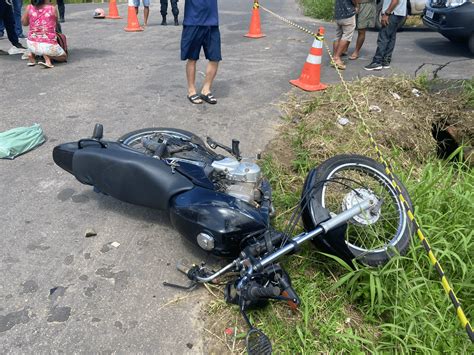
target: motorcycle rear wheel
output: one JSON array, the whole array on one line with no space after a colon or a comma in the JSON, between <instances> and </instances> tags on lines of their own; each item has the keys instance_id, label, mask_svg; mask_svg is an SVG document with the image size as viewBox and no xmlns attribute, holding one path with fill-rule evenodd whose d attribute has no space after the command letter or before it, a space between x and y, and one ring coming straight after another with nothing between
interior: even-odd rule
<instances>
[{"instance_id":1,"label":"motorcycle rear wheel","mask_svg":"<svg viewBox=\"0 0 474 355\"><path fill-rule=\"evenodd\" d=\"M320 207L326 208L331 215L340 213L354 206L363 199L374 199L378 203L375 211L368 212L358 215L348 222L344 237L348 248L358 261L366 265L375 266L384 264L396 253L405 254L414 230L413 224L408 218L399 193L393 186L390 178L386 175L384 167L372 159L357 155L340 155L327 160L315 169L314 174L309 174L305 183L303 195L307 194L303 201L308 201L303 207L303 219L306 230L312 230L323 220L317 220L321 214L314 213L314 209ZM401 194L411 207L411 202L405 188L395 176L397 185L401 188Z\"/></svg>"},{"instance_id":2,"label":"motorcycle rear wheel","mask_svg":"<svg viewBox=\"0 0 474 355\"><path fill-rule=\"evenodd\" d=\"M153 128L147 128L134 131L128 133L120 137L118 140L121 143L144 153L146 152L146 148L142 144L142 139L158 134L164 135L189 141L201 145L205 147L204 141L199 137L193 133L188 131L174 128L169 128L155 127Z\"/></svg>"}]
</instances>

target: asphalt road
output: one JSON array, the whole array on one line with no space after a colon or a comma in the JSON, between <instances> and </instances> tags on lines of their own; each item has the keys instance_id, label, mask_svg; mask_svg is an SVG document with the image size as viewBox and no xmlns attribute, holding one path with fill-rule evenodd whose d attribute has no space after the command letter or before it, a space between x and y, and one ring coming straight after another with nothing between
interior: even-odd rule
<instances>
[{"instance_id":1,"label":"asphalt road","mask_svg":"<svg viewBox=\"0 0 474 355\"><path fill-rule=\"evenodd\" d=\"M184 64L179 61L180 27L159 27L159 7L153 3L150 24L144 33L124 33L125 20L92 20L92 11L99 5L67 5L67 21L62 27L69 39L70 61L51 70L29 67L16 56L0 56L0 131L40 122L48 138L43 146L12 161L0 160L0 352L135 352L196 353L207 352L202 340L203 326L200 313L208 297L202 289L190 294L163 287L162 281L186 282L173 266L182 256L194 261L205 259L205 255L194 249L173 230L165 213L129 205L95 193L53 164L51 154L55 144L89 136L96 121L104 124L106 137L113 139L131 130L153 126L182 128L229 143L233 137L240 139L244 155L250 156L263 149L274 134L279 121L278 104L291 88L287 81L298 77L312 41L310 37L263 13L262 26L267 37L257 40L243 38L250 18L251 0L220 1L220 16L224 58L213 90L219 104L194 106L186 100ZM439 73L445 78L462 78L473 76L473 59L464 47L452 44L436 33L424 31L405 31L399 35L392 69L376 75L388 75L396 71L411 74L422 64L455 61ZM303 16L292 1L273 0L266 6L310 29L323 24ZM369 74L362 69L374 52L376 33L370 32L360 60L351 63L344 74L347 79ZM325 55L322 80L331 83L338 81ZM84 238L87 228L95 228L97 237ZM325 24L329 40L334 33L333 24ZM204 63L200 63L198 82L202 82ZM9 49L8 40L1 40L0 49ZM120 14L126 15L126 5L119 5ZM121 244L117 248L110 246L113 241Z\"/></svg>"}]
</instances>

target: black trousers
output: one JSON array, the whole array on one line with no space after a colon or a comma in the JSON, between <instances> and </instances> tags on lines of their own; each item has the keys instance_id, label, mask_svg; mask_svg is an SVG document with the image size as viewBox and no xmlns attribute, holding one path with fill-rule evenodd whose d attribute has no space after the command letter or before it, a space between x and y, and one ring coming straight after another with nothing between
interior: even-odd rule
<instances>
[{"instance_id":1,"label":"black trousers","mask_svg":"<svg viewBox=\"0 0 474 355\"><path fill-rule=\"evenodd\" d=\"M59 15L60 19L64 19L65 13L65 9L64 0L57 0L57 3Z\"/></svg>"},{"instance_id":2,"label":"black trousers","mask_svg":"<svg viewBox=\"0 0 474 355\"><path fill-rule=\"evenodd\" d=\"M167 15L168 5L168 0L164 0L160 0L161 6L160 14L164 17ZM171 2L172 12L172 13L174 17L178 17L179 13L179 10L177 5L178 1L179 0L169 0Z\"/></svg>"},{"instance_id":3,"label":"black trousers","mask_svg":"<svg viewBox=\"0 0 474 355\"><path fill-rule=\"evenodd\" d=\"M397 30L404 17L391 14L389 17L389 24L381 29L378 35L377 44L377 49L372 61L373 63L382 64L391 62L392 54L395 47L396 38Z\"/></svg>"},{"instance_id":4,"label":"black trousers","mask_svg":"<svg viewBox=\"0 0 474 355\"><path fill-rule=\"evenodd\" d=\"M15 46L19 45L19 40L15 30L15 23L13 15L13 7L7 4L5 0L0 0L0 19L3 20L9 41Z\"/></svg>"}]
</instances>

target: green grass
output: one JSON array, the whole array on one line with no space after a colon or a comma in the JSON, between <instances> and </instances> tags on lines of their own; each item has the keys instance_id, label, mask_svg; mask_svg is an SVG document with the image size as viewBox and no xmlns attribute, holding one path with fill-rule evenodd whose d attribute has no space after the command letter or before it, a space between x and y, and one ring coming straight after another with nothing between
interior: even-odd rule
<instances>
[{"instance_id":1,"label":"green grass","mask_svg":"<svg viewBox=\"0 0 474 355\"><path fill-rule=\"evenodd\" d=\"M433 270L418 239L414 239L407 255L395 257L381 269L361 267L354 271L341 262L317 252L310 246L304 249L303 254L286 259L285 266L292 277L294 285L302 300L302 306L298 315L290 314L286 306L281 304L271 304L272 312L268 309L253 314L255 320L273 341L276 350L283 353L346 352L396 353L419 352L429 353L435 351L461 353L471 353L474 349L465 332L460 326L454 310L439 281L437 273ZM430 243L463 305L464 311L469 315L474 314L474 275L472 271L474 243L473 221L474 207L474 174L464 166L432 161L425 165L417 179L401 175L414 201L416 214L429 238ZM291 178L275 164L272 158L267 158L263 164L265 172L272 180L277 211L288 210L296 201L293 187L295 178ZM305 166L305 159L298 158L296 164L302 178L310 166ZM281 225L287 216L281 216L277 223ZM297 137L294 144L298 146Z\"/></svg>"},{"instance_id":2,"label":"green grass","mask_svg":"<svg viewBox=\"0 0 474 355\"><path fill-rule=\"evenodd\" d=\"M301 3L304 9L304 15L312 17L317 19L328 20L332 20L334 16L334 0L300 0Z\"/></svg>"},{"instance_id":3,"label":"green grass","mask_svg":"<svg viewBox=\"0 0 474 355\"><path fill-rule=\"evenodd\" d=\"M414 236L407 255L395 257L382 268L359 267L353 270L334 258L320 253L310 245L304 246L301 254L284 258L283 263L292 278L294 286L302 301L299 311L293 314L284 303L273 303L264 310L252 312L252 319L271 339L277 353L299 353L312 354L317 352L372 353L474 353L474 347L460 324L452 305L418 238ZM474 175L468 167L459 163L452 163L436 160L433 142L417 142L428 147L427 153L421 157L386 141L382 149L394 166L395 171L407 188L412 199L416 217L421 224L431 246L459 299L468 318L474 316L474 217ZM350 129L336 129L328 132L335 117L350 109L344 105L348 100L345 93L335 87L302 104L299 120L289 119L284 126L277 141L288 142L284 146L292 151L292 158L274 153L267 154L262 162L264 172L272 184L275 207L278 213L275 222L277 228L283 229L298 201L305 176L326 154L314 154L317 149L329 150L331 155L350 152L369 154L364 145L365 132L358 133L360 126L356 124ZM434 103L438 98L425 91L431 84L424 75L405 83L409 89L416 87L423 91L425 101ZM464 82L465 98L463 105L472 104L473 82ZM431 123L427 121L424 129L420 120L417 124L418 137L430 131ZM368 102L384 99L383 89L378 97L369 95ZM396 120L398 116L390 116L390 107L384 106L386 117ZM390 87L404 93L396 83L390 82ZM354 142L349 138L353 135L360 138ZM338 100L330 101L331 95L336 95ZM291 110L288 117L297 117ZM327 118L323 111L332 111ZM410 96L403 95L407 103ZM395 106L392 110L404 110Z\"/></svg>"}]
</instances>

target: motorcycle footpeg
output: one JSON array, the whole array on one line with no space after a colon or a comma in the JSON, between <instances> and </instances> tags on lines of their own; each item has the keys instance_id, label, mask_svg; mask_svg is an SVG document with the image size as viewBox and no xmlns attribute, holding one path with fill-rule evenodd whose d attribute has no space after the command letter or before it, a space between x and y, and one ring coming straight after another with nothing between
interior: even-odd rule
<instances>
[{"instance_id":1,"label":"motorcycle footpeg","mask_svg":"<svg viewBox=\"0 0 474 355\"><path fill-rule=\"evenodd\" d=\"M164 283L163 281L163 286L176 288L178 289L187 290L191 291L192 290L196 287L197 283L195 281L191 281L188 285L182 285L171 283L165 281Z\"/></svg>"}]
</instances>

